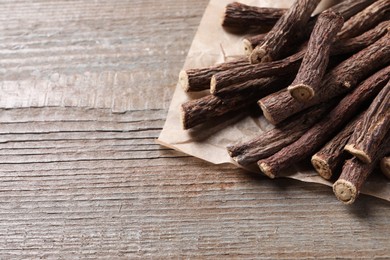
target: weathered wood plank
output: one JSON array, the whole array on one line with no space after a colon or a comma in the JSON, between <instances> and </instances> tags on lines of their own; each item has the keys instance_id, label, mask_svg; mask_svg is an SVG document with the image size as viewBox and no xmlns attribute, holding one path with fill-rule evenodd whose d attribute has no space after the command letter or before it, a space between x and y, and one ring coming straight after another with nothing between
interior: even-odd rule
<instances>
[{"instance_id":1,"label":"weathered wood plank","mask_svg":"<svg viewBox=\"0 0 390 260\"><path fill-rule=\"evenodd\" d=\"M1 104L18 101L21 108L29 104L21 90L28 90L28 84L16 92L12 88L25 81L47 80L58 74L70 78L87 73L105 74L109 72L127 71L137 75L122 82L132 94L125 96L129 103L127 113L111 113L112 103L107 102L99 109L63 107L0 109L0 259L29 259L45 258L66 259L83 258L87 259L250 258L289 258L293 259L314 258L389 258L390 208L387 202L363 196L352 207L345 207L334 198L330 188L287 180L272 181L243 171L229 165L212 165L160 146L154 142L162 128L177 77L207 1L180 1L168 0L157 6L155 1L48 1L2 0L0 4L0 83L13 82L10 89L0 88ZM47 93L55 93L52 105L61 105L56 96L65 86L58 86ZM83 93L74 92L74 99L85 97Z\"/></svg>"}]
</instances>

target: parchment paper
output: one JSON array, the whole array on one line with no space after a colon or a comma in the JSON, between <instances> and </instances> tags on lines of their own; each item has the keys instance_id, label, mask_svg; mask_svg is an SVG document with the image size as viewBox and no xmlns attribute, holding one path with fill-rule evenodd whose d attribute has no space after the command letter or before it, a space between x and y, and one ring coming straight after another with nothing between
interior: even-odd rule
<instances>
[{"instance_id":1,"label":"parchment paper","mask_svg":"<svg viewBox=\"0 0 390 260\"><path fill-rule=\"evenodd\" d=\"M229 156L226 149L227 145L241 141L248 140L266 130L273 127L261 116L251 116L243 114L235 116L227 116L189 131L182 129L180 114L180 105L188 100L206 95L208 92L192 94L185 93L178 83L174 93L165 124L157 142L163 145L204 160L214 164L235 163ZM184 69L208 66L225 61L227 57L232 57L243 54L242 40L244 36L239 36L228 33L220 26L225 7L232 0L211 0L205 12L185 62ZM379 173L374 173L365 184L362 193L370 195L390 201L390 182ZM330 186L333 184L318 176L313 168L305 166L295 166L284 172L283 176L305 182L319 183ZM289 7L293 1L287 0L276 1L256 0L241 0L240 2L251 5L270 7ZM255 167L247 170L259 172ZM319 9L324 8L323 4Z\"/></svg>"}]
</instances>

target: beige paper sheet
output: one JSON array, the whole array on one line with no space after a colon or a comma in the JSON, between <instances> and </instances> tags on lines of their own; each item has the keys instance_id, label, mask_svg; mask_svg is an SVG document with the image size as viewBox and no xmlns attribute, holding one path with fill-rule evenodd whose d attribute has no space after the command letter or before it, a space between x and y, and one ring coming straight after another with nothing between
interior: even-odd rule
<instances>
[{"instance_id":1,"label":"beige paper sheet","mask_svg":"<svg viewBox=\"0 0 390 260\"><path fill-rule=\"evenodd\" d=\"M235 117L223 118L211 124L207 124L195 130L186 131L182 129L180 118L180 105L190 99L199 97L208 93L189 94L184 92L179 84L178 84L174 93L165 124L157 142L163 145L199 158L214 164L234 163L229 156L225 147L230 144L249 139L257 135L263 131L273 127L265 121L263 117L258 118L243 115ZM224 61L226 57L232 57L243 54L242 43L243 36L232 35L223 30L220 24L226 4L233 1L225 0L211 0L205 12L191 47L184 65L184 69L209 66ZM366 183L362 193L370 195L390 201L390 182L379 174L373 174ZM318 183L330 186L333 184L318 176L312 168L301 166L293 166L289 171L284 173L286 177L306 182ZM292 1L288 0L275 1L257 0L241 0L240 2L252 5L272 7L289 7ZM258 171L257 169L249 169L247 170Z\"/></svg>"}]
</instances>

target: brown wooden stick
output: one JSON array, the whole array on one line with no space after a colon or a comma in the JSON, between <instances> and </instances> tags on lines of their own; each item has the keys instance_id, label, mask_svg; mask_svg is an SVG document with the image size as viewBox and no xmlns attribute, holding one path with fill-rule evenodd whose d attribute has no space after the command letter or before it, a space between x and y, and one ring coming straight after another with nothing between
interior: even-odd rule
<instances>
[{"instance_id":1,"label":"brown wooden stick","mask_svg":"<svg viewBox=\"0 0 390 260\"><path fill-rule=\"evenodd\" d=\"M389 179L390 179L390 156L386 156L382 158L380 164L381 171L384 175L385 176Z\"/></svg>"},{"instance_id":2,"label":"brown wooden stick","mask_svg":"<svg viewBox=\"0 0 390 260\"><path fill-rule=\"evenodd\" d=\"M226 147L230 155L239 165L248 165L254 163L263 158L265 158L275 153L284 147L298 139L302 134L319 120L330 108L331 103L311 108L307 111L293 117L282 125L266 132L248 141Z\"/></svg>"},{"instance_id":3,"label":"brown wooden stick","mask_svg":"<svg viewBox=\"0 0 390 260\"><path fill-rule=\"evenodd\" d=\"M281 122L292 115L318 103L325 102L331 99L347 92L354 88L360 81L375 71L389 64L390 60L390 34L388 31L382 38L361 51L352 56L337 66L325 75L319 88L315 90L317 94L310 101L303 103L299 102L292 97L287 89L279 91L261 99L258 103L262 110L267 120L273 124L277 124Z\"/></svg>"},{"instance_id":4,"label":"brown wooden stick","mask_svg":"<svg viewBox=\"0 0 390 260\"><path fill-rule=\"evenodd\" d=\"M326 10L326 11L330 11L335 13L339 13L346 21L351 17L365 8L375 1L373 0L344 0ZM244 53L249 56L255 47L262 43L263 43L266 33L262 33L254 36L248 37L243 40L244 49ZM305 35L310 35L316 22L317 16L311 18L308 23Z\"/></svg>"},{"instance_id":5,"label":"brown wooden stick","mask_svg":"<svg viewBox=\"0 0 390 260\"><path fill-rule=\"evenodd\" d=\"M302 58L304 55L304 51L301 51L284 59L267 63L256 64L254 65L250 64L239 68L235 68L228 71L217 73L212 76L210 84L210 92L213 94L218 95L219 91L224 88L240 83L258 78L266 77L276 75L283 75L294 74L299 68Z\"/></svg>"},{"instance_id":6,"label":"brown wooden stick","mask_svg":"<svg viewBox=\"0 0 390 260\"><path fill-rule=\"evenodd\" d=\"M337 36L341 39L351 38L364 32L373 27L377 24L382 21L389 20L390 18L390 5L388 0L380 0L376 1L366 8L352 17L346 22L341 30Z\"/></svg>"},{"instance_id":7,"label":"brown wooden stick","mask_svg":"<svg viewBox=\"0 0 390 260\"><path fill-rule=\"evenodd\" d=\"M282 60L271 62L264 64L249 64L240 66L216 73L211 79L211 89L213 94L218 94L223 88L250 80L277 74L284 75L296 73L300 65L301 60L305 53L305 49L304 49ZM390 23L387 21L383 22L373 29L368 31L361 35L354 38L341 41L336 41L331 49L331 56L357 52L374 43L388 32ZM205 74L208 80L209 72L206 70Z\"/></svg>"},{"instance_id":8,"label":"brown wooden stick","mask_svg":"<svg viewBox=\"0 0 390 260\"><path fill-rule=\"evenodd\" d=\"M188 92L201 91L210 88L210 83L211 77L215 74L219 74L223 77L226 75L232 75L232 80L237 83L242 80L239 76L246 70L251 67L253 74L252 79L262 77L265 75L272 75L276 72L271 69L279 64L281 71L286 67L287 67L285 74L293 73L295 68L297 71L297 65L296 61L304 55L304 51L286 59L282 63L278 61L277 64L269 63L269 67L263 64L253 65L249 64L246 58L244 57L231 61L204 68L190 69L181 72L179 76L179 81L184 90ZM331 52L332 55L337 55L356 51L372 43L385 34L390 27L390 21L383 22L373 29L357 37L340 42L336 42L334 47ZM255 72L254 66L261 66ZM232 73L223 74L224 71L232 71ZM234 78L234 75L238 76L238 78ZM267 73L268 69L272 71ZM222 79L222 88L224 83ZM296 63L296 64L289 64L291 63Z\"/></svg>"},{"instance_id":9,"label":"brown wooden stick","mask_svg":"<svg viewBox=\"0 0 390 260\"><path fill-rule=\"evenodd\" d=\"M371 163L375 154L387 132L389 132L390 126L390 82L385 86L374 100L366 112L361 122L356 127L350 139L346 145L345 150L352 154L365 163Z\"/></svg>"},{"instance_id":10,"label":"brown wooden stick","mask_svg":"<svg viewBox=\"0 0 390 260\"><path fill-rule=\"evenodd\" d=\"M321 0L296 0L284 15L282 15L273 28L267 34L263 43L255 48L249 58L250 62L254 64L262 62L267 62L278 59L284 56L283 49L295 42L296 42L299 37L300 33L309 20L312 13L320 1Z\"/></svg>"},{"instance_id":11,"label":"brown wooden stick","mask_svg":"<svg viewBox=\"0 0 390 260\"><path fill-rule=\"evenodd\" d=\"M383 154L390 153L390 136L388 135L385 139L380 148L375 156L375 160L367 164L355 157L352 159L345 162L342 172L339 178L333 185L333 189L334 193L339 200L346 204L351 204L355 201L359 194L363 185L365 182L368 176L372 173L376 166L378 161L382 158Z\"/></svg>"},{"instance_id":12,"label":"brown wooden stick","mask_svg":"<svg viewBox=\"0 0 390 260\"><path fill-rule=\"evenodd\" d=\"M294 163L298 162L310 156L325 143L332 138L333 134L345 125L356 113L363 104L374 97L380 90L383 83L383 78L386 77L385 85L390 77L390 67L389 67L375 74L366 80L353 91L344 97L337 106L320 121L311 128L297 140L273 155L265 159L258 162L258 164L263 173L272 178L276 177L280 170L288 167Z\"/></svg>"},{"instance_id":13,"label":"brown wooden stick","mask_svg":"<svg viewBox=\"0 0 390 260\"><path fill-rule=\"evenodd\" d=\"M247 58L243 57L235 60L214 65L209 67L192 69L182 70L179 75L179 82L183 89L187 92L193 92L205 90L210 88L210 83L211 77L215 74L219 72L226 71L234 68L238 68L249 64Z\"/></svg>"},{"instance_id":14,"label":"brown wooden stick","mask_svg":"<svg viewBox=\"0 0 390 260\"><path fill-rule=\"evenodd\" d=\"M330 180L341 168L343 163L347 156L344 151L344 147L348 141L356 125L361 118L361 115L353 120L343 129L335 136L323 147L316 153L311 157L311 162L313 166L319 175L326 180Z\"/></svg>"},{"instance_id":15,"label":"brown wooden stick","mask_svg":"<svg viewBox=\"0 0 390 260\"><path fill-rule=\"evenodd\" d=\"M256 97L262 96L265 93L271 92L275 89L279 89L289 84L285 79L273 77L271 78L264 78L257 80L255 88L249 88L236 95L231 96L228 98L222 99L214 95L210 95L197 99L186 102L182 105L182 121L183 129L189 129L207 121L221 116L230 112L242 109L250 106L256 103Z\"/></svg>"},{"instance_id":16,"label":"brown wooden stick","mask_svg":"<svg viewBox=\"0 0 390 260\"><path fill-rule=\"evenodd\" d=\"M371 45L385 35L390 29L390 21L385 21L380 23L375 27L365 32L364 33L353 38L345 39L336 41L333 45L331 51L331 55L339 55L356 51L360 50L364 47Z\"/></svg>"},{"instance_id":17,"label":"brown wooden stick","mask_svg":"<svg viewBox=\"0 0 390 260\"><path fill-rule=\"evenodd\" d=\"M251 6L236 2L234 2L227 5L225 10L225 14L222 22L222 26L236 31L243 32L253 29L260 30L269 28L275 25L275 24L284 13L286 13L287 9L279 8L267 8L261 7Z\"/></svg>"},{"instance_id":18,"label":"brown wooden stick","mask_svg":"<svg viewBox=\"0 0 390 260\"><path fill-rule=\"evenodd\" d=\"M327 9L327 11L332 11L336 13L339 13L344 19L346 21L350 18L358 13L377 0L345 0Z\"/></svg>"},{"instance_id":19,"label":"brown wooden stick","mask_svg":"<svg viewBox=\"0 0 390 260\"><path fill-rule=\"evenodd\" d=\"M315 94L314 89L318 87L327 67L329 59L330 50L336 35L343 25L343 19L340 15L330 11L328 11L321 14L318 18L316 24L310 37L307 49L296 77L292 84L287 88L293 98L301 102L306 102L312 98Z\"/></svg>"}]
</instances>

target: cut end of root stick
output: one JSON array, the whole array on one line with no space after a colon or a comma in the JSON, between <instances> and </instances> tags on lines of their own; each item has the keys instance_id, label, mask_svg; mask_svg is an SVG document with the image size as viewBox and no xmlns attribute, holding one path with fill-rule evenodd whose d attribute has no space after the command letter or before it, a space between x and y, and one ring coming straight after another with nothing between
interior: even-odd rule
<instances>
[{"instance_id":1,"label":"cut end of root stick","mask_svg":"<svg viewBox=\"0 0 390 260\"><path fill-rule=\"evenodd\" d=\"M342 179L338 179L333 185L333 191L338 200L339 200L346 204L352 204L355 200L356 199L358 194L357 191L356 186L350 182Z\"/></svg>"},{"instance_id":2,"label":"cut end of root stick","mask_svg":"<svg viewBox=\"0 0 390 260\"><path fill-rule=\"evenodd\" d=\"M323 178L327 180L330 180L332 176L333 175L331 170L329 167L328 163L324 160L316 155L313 155L311 159L311 162L313 166L319 175Z\"/></svg>"},{"instance_id":3,"label":"cut end of root stick","mask_svg":"<svg viewBox=\"0 0 390 260\"><path fill-rule=\"evenodd\" d=\"M186 71L184 70L182 70L179 74L179 82L181 86L185 92L188 92L190 88L189 83L188 75Z\"/></svg>"},{"instance_id":4,"label":"cut end of root stick","mask_svg":"<svg viewBox=\"0 0 390 260\"><path fill-rule=\"evenodd\" d=\"M267 120L269 122L274 125L276 125L276 122L275 121L267 109L267 108L261 101L260 99L258 102L258 104L262 111L264 116Z\"/></svg>"},{"instance_id":5,"label":"cut end of root stick","mask_svg":"<svg viewBox=\"0 0 390 260\"><path fill-rule=\"evenodd\" d=\"M217 83L216 78L214 75L211 77L210 84L210 93L214 95L214 93L215 95L217 91L216 87Z\"/></svg>"},{"instance_id":6,"label":"cut end of root stick","mask_svg":"<svg viewBox=\"0 0 390 260\"><path fill-rule=\"evenodd\" d=\"M184 109L182 105L181 107L181 111L180 116L182 124L182 129L187 130L189 129L189 127L186 122L189 121L186 118L186 114Z\"/></svg>"},{"instance_id":7,"label":"cut end of root stick","mask_svg":"<svg viewBox=\"0 0 390 260\"><path fill-rule=\"evenodd\" d=\"M252 45L250 41L246 39L245 38L242 42L244 47L244 52L247 57L249 57L253 51L253 49Z\"/></svg>"},{"instance_id":8,"label":"cut end of root stick","mask_svg":"<svg viewBox=\"0 0 390 260\"><path fill-rule=\"evenodd\" d=\"M267 176L272 179L274 179L276 177L271 168L267 164L263 162L259 162L258 165L261 171Z\"/></svg>"},{"instance_id":9,"label":"cut end of root stick","mask_svg":"<svg viewBox=\"0 0 390 260\"><path fill-rule=\"evenodd\" d=\"M367 164L372 162L372 160L368 154L367 154L362 150L355 148L354 145L346 145L344 149L345 150L347 151L358 158L362 162Z\"/></svg>"},{"instance_id":10,"label":"cut end of root stick","mask_svg":"<svg viewBox=\"0 0 390 260\"><path fill-rule=\"evenodd\" d=\"M307 102L313 98L315 93L313 89L313 88L308 85L304 84L296 84L298 85L293 85L288 87L288 90L292 97L296 100L300 102Z\"/></svg>"},{"instance_id":11,"label":"cut end of root stick","mask_svg":"<svg viewBox=\"0 0 390 260\"><path fill-rule=\"evenodd\" d=\"M269 56L264 48L258 48L256 47L252 52L249 57L249 60L251 64L257 64L263 62L268 62L272 61L271 57Z\"/></svg>"}]
</instances>

